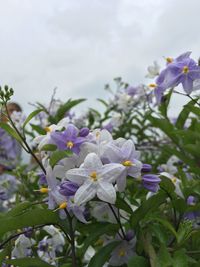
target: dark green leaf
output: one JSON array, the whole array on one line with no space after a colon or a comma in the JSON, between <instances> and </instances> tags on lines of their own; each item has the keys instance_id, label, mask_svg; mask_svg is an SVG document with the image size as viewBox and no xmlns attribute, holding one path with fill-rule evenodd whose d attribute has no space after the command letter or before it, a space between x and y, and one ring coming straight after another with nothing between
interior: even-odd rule
<instances>
[{"instance_id":1,"label":"dark green leaf","mask_svg":"<svg viewBox=\"0 0 200 267\"><path fill-rule=\"evenodd\" d=\"M69 157L73 154L71 150L70 152L69 150L67 151L57 151L53 152L51 156L50 157L50 165L53 167L61 160L64 158Z\"/></svg>"},{"instance_id":2,"label":"dark green leaf","mask_svg":"<svg viewBox=\"0 0 200 267\"><path fill-rule=\"evenodd\" d=\"M114 249L118 246L120 242L119 241L115 241L111 243L110 243L107 245L101 248L92 258L89 263L88 267L102 267L107 260L109 260L111 254Z\"/></svg>"},{"instance_id":3,"label":"dark green leaf","mask_svg":"<svg viewBox=\"0 0 200 267\"><path fill-rule=\"evenodd\" d=\"M29 122L29 121L42 111L45 111L43 109L39 109L37 110L36 110L30 113L29 115L24 122L22 128L26 128L25 127Z\"/></svg>"},{"instance_id":4,"label":"dark green leaf","mask_svg":"<svg viewBox=\"0 0 200 267\"><path fill-rule=\"evenodd\" d=\"M15 266L22 267L53 267L53 265L51 265L45 262L38 258L34 258L33 257L29 258L25 258L9 260L6 260L6 263L11 264Z\"/></svg>"}]
</instances>

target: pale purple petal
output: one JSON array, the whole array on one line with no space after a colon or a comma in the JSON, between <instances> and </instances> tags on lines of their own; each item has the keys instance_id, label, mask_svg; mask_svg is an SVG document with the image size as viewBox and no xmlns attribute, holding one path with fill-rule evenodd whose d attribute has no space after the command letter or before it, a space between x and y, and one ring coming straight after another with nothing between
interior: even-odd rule
<instances>
[{"instance_id":1,"label":"pale purple petal","mask_svg":"<svg viewBox=\"0 0 200 267\"><path fill-rule=\"evenodd\" d=\"M86 181L77 191L74 197L74 201L79 205L80 205L87 202L88 201L94 198L96 194L96 183L88 181Z\"/></svg>"},{"instance_id":2,"label":"pale purple petal","mask_svg":"<svg viewBox=\"0 0 200 267\"><path fill-rule=\"evenodd\" d=\"M116 200L116 192L112 184L106 182L102 182L102 181L98 183L97 192L97 194L98 198L109 203L114 204Z\"/></svg>"}]
</instances>

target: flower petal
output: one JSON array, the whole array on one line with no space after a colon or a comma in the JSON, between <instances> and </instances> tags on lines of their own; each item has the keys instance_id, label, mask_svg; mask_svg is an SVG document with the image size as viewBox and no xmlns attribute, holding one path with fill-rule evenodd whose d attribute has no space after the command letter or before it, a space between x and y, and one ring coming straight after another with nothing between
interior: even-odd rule
<instances>
[{"instance_id":1,"label":"flower petal","mask_svg":"<svg viewBox=\"0 0 200 267\"><path fill-rule=\"evenodd\" d=\"M86 170L82 168L73 168L75 169L68 170L66 173L66 178L71 181L77 183L79 185L83 184L85 180L89 178L88 175L88 174Z\"/></svg>"},{"instance_id":2,"label":"flower petal","mask_svg":"<svg viewBox=\"0 0 200 267\"><path fill-rule=\"evenodd\" d=\"M90 182L91 181L86 181L77 191L74 197L74 200L76 204L80 205L92 199L96 194L96 183Z\"/></svg>"},{"instance_id":3,"label":"flower petal","mask_svg":"<svg viewBox=\"0 0 200 267\"><path fill-rule=\"evenodd\" d=\"M116 200L116 192L112 184L105 182L102 181L98 183L97 192L97 194L98 198L109 203L114 204Z\"/></svg>"},{"instance_id":4,"label":"flower petal","mask_svg":"<svg viewBox=\"0 0 200 267\"><path fill-rule=\"evenodd\" d=\"M100 173L99 172L100 179L104 181L105 182L110 182L110 183L114 182L125 169L125 168L122 164L114 163L109 163L111 164L107 164L103 166Z\"/></svg>"},{"instance_id":5,"label":"flower petal","mask_svg":"<svg viewBox=\"0 0 200 267\"><path fill-rule=\"evenodd\" d=\"M84 163L83 165L85 169L92 170L96 170L102 168L103 165L99 157L94 153L89 153L86 158L85 157Z\"/></svg>"}]
</instances>

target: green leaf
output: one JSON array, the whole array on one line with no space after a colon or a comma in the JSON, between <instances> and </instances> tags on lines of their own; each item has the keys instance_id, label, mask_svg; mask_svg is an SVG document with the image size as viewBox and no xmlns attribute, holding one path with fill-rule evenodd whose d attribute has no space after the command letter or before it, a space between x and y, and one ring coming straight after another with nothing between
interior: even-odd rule
<instances>
[{"instance_id":1,"label":"green leaf","mask_svg":"<svg viewBox=\"0 0 200 267\"><path fill-rule=\"evenodd\" d=\"M45 262L38 258L34 258L33 257L29 258L24 258L9 260L4 261L9 264L11 264L15 266L22 267L53 267L53 265L51 265Z\"/></svg>"},{"instance_id":2,"label":"green leaf","mask_svg":"<svg viewBox=\"0 0 200 267\"><path fill-rule=\"evenodd\" d=\"M170 100L172 95L173 90L172 88L168 94L164 96L164 101L162 101L159 107L159 110L164 117L167 117L167 112Z\"/></svg>"},{"instance_id":3,"label":"green leaf","mask_svg":"<svg viewBox=\"0 0 200 267\"><path fill-rule=\"evenodd\" d=\"M133 212L132 208L131 208L125 200L119 197L118 196L115 204L116 207L127 212L127 213L132 214Z\"/></svg>"},{"instance_id":4,"label":"green leaf","mask_svg":"<svg viewBox=\"0 0 200 267\"><path fill-rule=\"evenodd\" d=\"M37 209L29 210L17 216L11 217L6 217L0 218L0 226L1 224L0 231L0 236L4 236L2 235L8 232L30 226L36 226L46 224L51 224L58 225L63 229L65 228L67 232L67 226L65 223L65 221L60 219L58 215L54 212L50 210L46 209L41 209Z\"/></svg>"},{"instance_id":5,"label":"green leaf","mask_svg":"<svg viewBox=\"0 0 200 267\"><path fill-rule=\"evenodd\" d=\"M26 128L25 127L29 122L29 121L42 111L45 111L43 109L39 109L37 110L36 110L30 113L29 115L24 122L22 128Z\"/></svg>"},{"instance_id":6,"label":"green leaf","mask_svg":"<svg viewBox=\"0 0 200 267\"><path fill-rule=\"evenodd\" d=\"M111 254L114 249L118 246L120 242L118 241L114 241L103 247L93 256L89 263L88 267L102 267L107 260L109 260Z\"/></svg>"},{"instance_id":7,"label":"green leaf","mask_svg":"<svg viewBox=\"0 0 200 267\"><path fill-rule=\"evenodd\" d=\"M56 114L55 119L56 117L56 122L59 122L64 116L66 112L67 112L73 107L77 105L86 100L87 99L83 99L71 100L71 99L68 101L59 108Z\"/></svg>"},{"instance_id":8,"label":"green leaf","mask_svg":"<svg viewBox=\"0 0 200 267\"><path fill-rule=\"evenodd\" d=\"M19 214L24 212L26 209L33 205L32 204L32 203L28 201L23 201L25 202L20 203L11 209L6 215L6 216L11 217L9 216L14 216L19 215Z\"/></svg>"},{"instance_id":9,"label":"green leaf","mask_svg":"<svg viewBox=\"0 0 200 267\"><path fill-rule=\"evenodd\" d=\"M178 236L176 231L170 222L169 222L165 219L151 216L149 218L150 221L156 221L160 223L173 234L176 238L178 241Z\"/></svg>"},{"instance_id":10,"label":"green leaf","mask_svg":"<svg viewBox=\"0 0 200 267\"><path fill-rule=\"evenodd\" d=\"M92 227L91 231L89 231L89 236L85 239L84 240L84 244L82 249L81 250L81 255L83 256L85 253L87 249L90 245L92 246L99 238L101 236L105 234L111 234L114 230L114 232L118 232L117 231L119 227L117 224L113 224L103 223L99 224L99 223L95 226L97 227Z\"/></svg>"},{"instance_id":11,"label":"green leaf","mask_svg":"<svg viewBox=\"0 0 200 267\"><path fill-rule=\"evenodd\" d=\"M191 100L188 104L184 105L184 106L177 119L175 126L179 129L183 129L183 128L188 117L190 112L190 107L194 106L194 102L192 101Z\"/></svg>"},{"instance_id":12,"label":"green leaf","mask_svg":"<svg viewBox=\"0 0 200 267\"><path fill-rule=\"evenodd\" d=\"M9 124L0 122L0 128L4 129L5 131L20 143L22 142L21 138L19 136L16 132Z\"/></svg>"},{"instance_id":13,"label":"green leaf","mask_svg":"<svg viewBox=\"0 0 200 267\"><path fill-rule=\"evenodd\" d=\"M148 260L141 256L136 256L138 255L134 256L128 261L128 267L134 267L132 266L137 267L148 267L150 266L148 262Z\"/></svg>"},{"instance_id":14,"label":"green leaf","mask_svg":"<svg viewBox=\"0 0 200 267\"><path fill-rule=\"evenodd\" d=\"M173 263L173 267L188 267L188 257L186 253L185 249L181 249L181 250L175 252L174 255Z\"/></svg>"},{"instance_id":15,"label":"green leaf","mask_svg":"<svg viewBox=\"0 0 200 267\"><path fill-rule=\"evenodd\" d=\"M46 135L46 131L40 126L38 125L30 124L33 130L37 132L38 134L42 135Z\"/></svg>"},{"instance_id":16,"label":"green leaf","mask_svg":"<svg viewBox=\"0 0 200 267\"><path fill-rule=\"evenodd\" d=\"M172 266L173 261L172 258L165 245L161 245L161 246L158 253L157 257L159 265L159 267L172 267L173 265Z\"/></svg>"},{"instance_id":17,"label":"green leaf","mask_svg":"<svg viewBox=\"0 0 200 267\"><path fill-rule=\"evenodd\" d=\"M57 148L57 146L53 144L48 144L44 145L41 149L41 151L55 151Z\"/></svg>"},{"instance_id":18,"label":"green leaf","mask_svg":"<svg viewBox=\"0 0 200 267\"><path fill-rule=\"evenodd\" d=\"M160 205L166 201L167 196L165 192L160 191L155 195L151 197L147 200L144 201L141 205L136 211L132 213L131 220L131 224L134 229L140 221L145 218L148 214L154 212L152 211L157 210Z\"/></svg>"},{"instance_id":19,"label":"green leaf","mask_svg":"<svg viewBox=\"0 0 200 267\"><path fill-rule=\"evenodd\" d=\"M57 151L53 152L50 158L50 165L53 167L61 160L64 158L69 157L73 154L71 150L70 152L69 150L67 151Z\"/></svg>"},{"instance_id":20,"label":"green leaf","mask_svg":"<svg viewBox=\"0 0 200 267\"><path fill-rule=\"evenodd\" d=\"M105 107L108 107L108 105L105 100L98 98L97 99L98 101L102 103Z\"/></svg>"}]
</instances>

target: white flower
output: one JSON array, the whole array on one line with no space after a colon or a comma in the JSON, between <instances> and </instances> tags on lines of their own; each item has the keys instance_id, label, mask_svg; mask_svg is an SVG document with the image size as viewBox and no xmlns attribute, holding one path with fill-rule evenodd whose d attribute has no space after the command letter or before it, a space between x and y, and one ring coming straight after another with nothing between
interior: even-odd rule
<instances>
[{"instance_id":1,"label":"white flower","mask_svg":"<svg viewBox=\"0 0 200 267\"><path fill-rule=\"evenodd\" d=\"M113 163L103 165L99 157L94 153L89 153L85 159L83 165L79 168L72 169L67 171L66 175L67 179L76 183L80 185L80 186L76 193L74 198L75 202L79 205L88 201L92 199L97 195L98 198L109 203L114 204L116 199L116 192L114 187L112 183L114 183L120 174L123 172L124 168L121 164Z\"/></svg>"},{"instance_id":2,"label":"white flower","mask_svg":"<svg viewBox=\"0 0 200 267\"><path fill-rule=\"evenodd\" d=\"M183 194L180 186L182 182L181 181L181 180L176 177L175 176L171 174L166 172L159 173L161 174L159 175L164 176L170 179L174 185L175 187L175 192L179 197L184 198L184 195Z\"/></svg>"},{"instance_id":3,"label":"white flower","mask_svg":"<svg viewBox=\"0 0 200 267\"><path fill-rule=\"evenodd\" d=\"M171 156L173 157L170 157L166 164L163 164L159 167L161 167L161 171L162 170L173 175L178 171L177 167L173 165L179 161L179 159L175 156Z\"/></svg>"},{"instance_id":4,"label":"white flower","mask_svg":"<svg viewBox=\"0 0 200 267\"><path fill-rule=\"evenodd\" d=\"M62 252L63 248L63 247L65 244L65 240L63 234L56 228L52 225L48 226L44 226L43 228L47 233L51 235L52 239L52 245L56 251Z\"/></svg>"},{"instance_id":5,"label":"white flower","mask_svg":"<svg viewBox=\"0 0 200 267\"><path fill-rule=\"evenodd\" d=\"M96 221L103 222L109 222L115 224L117 223L116 220L115 216L114 216L112 211L108 205L107 203L97 202L98 201L93 201L91 204L93 208L92 207L91 214L92 216L98 220ZM113 205L113 208L116 212L117 214L117 210Z\"/></svg>"},{"instance_id":6,"label":"white flower","mask_svg":"<svg viewBox=\"0 0 200 267\"><path fill-rule=\"evenodd\" d=\"M159 75L160 67L156 61L154 61L153 64L154 65L152 65L147 68L148 72L145 77L148 78L154 78Z\"/></svg>"},{"instance_id":7,"label":"white flower","mask_svg":"<svg viewBox=\"0 0 200 267\"><path fill-rule=\"evenodd\" d=\"M35 143L38 144L38 149L41 150L43 146L50 143L51 141L51 132L58 130L61 130L62 129L62 125L57 125L53 124L47 127L45 127L45 131L48 133L45 135L41 135L36 137L34 140Z\"/></svg>"},{"instance_id":8,"label":"white flower","mask_svg":"<svg viewBox=\"0 0 200 267\"><path fill-rule=\"evenodd\" d=\"M117 94L116 98L116 102L118 106L119 109L125 112L131 111L129 110L133 107L134 101L133 97L129 95L126 93L119 93L121 94Z\"/></svg>"},{"instance_id":9,"label":"white flower","mask_svg":"<svg viewBox=\"0 0 200 267\"><path fill-rule=\"evenodd\" d=\"M85 142L81 147L81 151L80 155L83 159L83 156L93 152L97 154L100 158L102 156L106 148L107 144L113 141L113 139L111 133L105 129L101 130L99 129L95 129L94 131L90 133L88 138L88 142Z\"/></svg>"},{"instance_id":10,"label":"white flower","mask_svg":"<svg viewBox=\"0 0 200 267\"><path fill-rule=\"evenodd\" d=\"M15 242L15 246L12 252L12 257L19 258L23 258L29 256L30 256L32 250L31 249L32 246L36 243L34 239L30 238L28 238L24 235L22 234L17 238Z\"/></svg>"}]
</instances>

